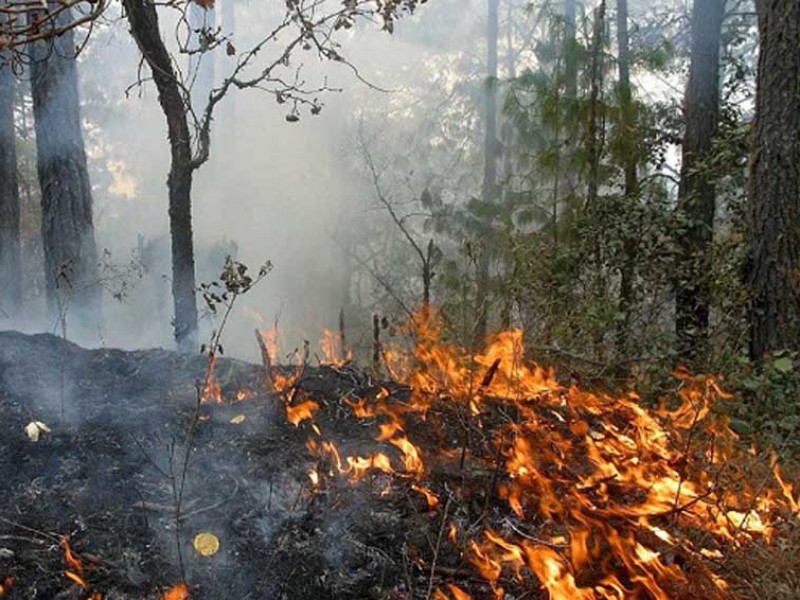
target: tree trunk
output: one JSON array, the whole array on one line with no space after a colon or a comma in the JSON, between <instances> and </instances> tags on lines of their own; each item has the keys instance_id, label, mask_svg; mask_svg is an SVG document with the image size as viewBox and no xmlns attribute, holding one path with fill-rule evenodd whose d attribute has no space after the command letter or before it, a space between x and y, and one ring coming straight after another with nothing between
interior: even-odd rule
<instances>
[{"instance_id":1,"label":"tree trunk","mask_svg":"<svg viewBox=\"0 0 800 600\"><path fill-rule=\"evenodd\" d=\"M703 167L703 163L710 157L718 124L719 112L719 59L721 28L724 10L724 0L696 0L693 9L691 66L684 106L686 124L682 150L682 162L677 213L678 219L677 248L678 252L676 302L676 331L678 355L682 361L694 366L706 355L710 308L709 257L713 233L715 206L715 187L711 176Z\"/></svg>"},{"instance_id":2,"label":"tree trunk","mask_svg":"<svg viewBox=\"0 0 800 600\"><path fill-rule=\"evenodd\" d=\"M487 55L487 78L485 96L484 175L482 190L482 201L487 204L494 201L495 190L497 183L498 144L497 131L497 98L498 64L499 6L499 0L488 0ZM489 289L490 271L490 251L491 223L485 223L484 246L481 250L478 262L476 305L478 313L475 331L475 341L478 346L484 343L488 330Z\"/></svg>"},{"instance_id":3,"label":"tree trunk","mask_svg":"<svg viewBox=\"0 0 800 600\"><path fill-rule=\"evenodd\" d=\"M620 121L621 135L625 140L632 140L625 145L624 168L624 195L626 208L631 207L638 199L637 162L637 153L633 141L636 137L635 115L633 110L632 91L630 80L630 67L628 25L628 0L617 0L617 30L619 78L618 91L621 117ZM624 360L628 354L630 334L631 312L633 303L637 248L637 242L632 231L624 233L622 264L620 268L620 291L618 308L621 318L617 326L616 346L619 357Z\"/></svg>"},{"instance_id":4,"label":"tree trunk","mask_svg":"<svg viewBox=\"0 0 800 600\"><path fill-rule=\"evenodd\" d=\"M564 0L564 13L565 35L564 47L563 51L565 64L566 97L573 102L577 95L577 83L578 69L576 31L577 31L576 20L576 0Z\"/></svg>"},{"instance_id":5,"label":"tree trunk","mask_svg":"<svg viewBox=\"0 0 800 600\"><path fill-rule=\"evenodd\" d=\"M594 213L599 213L597 203L599 180L599 167L601 154L599 122L600 116L600 95L602 87L602 70L601 61L603 49L603 36L605 25L605 15L606 1L602 0L595 13L590 71L590 93L586 148L588 168L589 169L587 187L587 203L589 210Z\"/></svg>"},{"instance_id":6,"label":"tree trunk","mask_svg":"<svg viewBox=\"0 0 800 600\"><path fill-rule=\"evenodd\" d=\"M14 114L15 92L15 79L10 63L0 64L0 316L12 318L17 314L21 300L20 227L20 201L17 177L17 159ZM6 52L0 58L0 62L10 58Z\"/></svg>"},{"instance_id":7,"label":"tree trunk","mask_svg":"<svg viewBox=\"0 0 800 600\"><path fill-rule=\"evenodd\" d=\"M159 101L167 121L171 158L170 171L168 177L170 231L172 250L172 287L174 306L174 335L179 349L188 353L197 348L197 315L194 254L191 209L191 195L194 166L192 159L189 127L187 121L187 110L170 57L160 33L156 8L151 0L123 0L131 32L150 69L157 88Z\"/></svg>"},{"instance_id":8,"label":"tree trunk","mask_svg":"<svg viewBox=\"0 0 800 600\"><path fill-rule=\"evenodd\" d=\"M797 211L800 200L800 51L800 2L780 0L761 0L757 2L760 42L757 82L756 112L751 167L751 226L749 283L751 291L751 339L750 352L753 359L761 360L766 352L781 350L800 350L800 216Z\"/></svg>"},{"instance_id":9,"label":"tree trunk","mask_svg":"<svg viewBox=\"0 0 800 600\"><path fill-rule=\"evenodd\" d=\"M36 137L38 177L42 196L42 234L45 264L46 294L50 316L61 316L63 326L67 313L76 314L80 326L94 328L100 319L101 290L92 214L92 196L81 126L77 71L73 33L69 31L54 39L33 43L30 71ZM51 5L49 10L56 10L56 5Z\"/></svg>"},{"instance_id":10,"label":"tree trunk","mask_svg":"<svg viewBox=\"0 0 800 600\"><path fill-rule=\"evenodd\" d=\"M587 186L587 212L591 216L594 228L592 235L594 270L594 287L595 301L599 306L606 301L607 284L605 270L605 259L604 252L606 245L605 235L607 220L607 209L599 199L599 178L600 163L603 150L601 137L603 131L601 97L603 82L603 73L602 60L604 41L606 0L602 0L594 13L592 52L590 62L590 92L586 144L586 150L588 167ZM602 326L596 328L593 344L596 358L600 361L604 360L604 334Z\"/></svg>"}]
</instances>

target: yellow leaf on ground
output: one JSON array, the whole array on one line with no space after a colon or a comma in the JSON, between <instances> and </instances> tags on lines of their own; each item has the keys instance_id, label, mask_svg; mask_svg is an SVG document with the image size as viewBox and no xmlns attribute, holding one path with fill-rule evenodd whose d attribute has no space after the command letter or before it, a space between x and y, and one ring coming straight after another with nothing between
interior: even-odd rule
<instances>
[{"instance_id":1,"label":"yellow leaf on ground","mask_svg":"<svg viewBox=\"0 0 800 600\"><path fill-rule=\"evenodd\" d=\"M214 535L208 532L202 532L195 536L193 544L195 549L200 555L208 557L212 556L218 552L220 546L219 539Z\"/></svg>"}]
</instances>

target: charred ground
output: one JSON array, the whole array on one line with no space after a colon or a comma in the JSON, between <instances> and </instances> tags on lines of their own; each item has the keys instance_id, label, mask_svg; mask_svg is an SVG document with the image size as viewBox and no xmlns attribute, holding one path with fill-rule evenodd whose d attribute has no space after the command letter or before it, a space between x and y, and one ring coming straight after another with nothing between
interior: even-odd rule
<instances>
[{"instance_id":1,"label":"charred ground","mask_svg":"<svg viewBox=\"0 0 800 600\"><path fill-rule=\"evenodd\" d=\"M175 515L169 475L171 454L179 471L195 406L197 386L204 376L207 359L163 351L85 350L53 336L1 333L0 338L0 474L3 501L0 506L0 578L14 578L7 598L86 598L99 591L106 598L157 598L181 577L174 539ZM397 585L421 574L412 564L403 565L402 553L408 544L418 545L428 533L417 526L430 521L423 497L410 497L406 486L388 487L388 479L377 477L356 489L345 482L310 495L307 473L310 463L305 446L308 432L287 423L274 398L261 395L237 404L203 406L193 442L182 510L181 540L187 576L195 598L387 598ZM350 408L341 401L353 393L369 396L376 384L355 369L307 368L297 387L312 394L325 407L318 424L344 439L348 448L371 444L372 429L341 419ZM225 360L219 362L217 372L227 391L257 388L260 372L254 365ZM84 559L90 589L84 590L66 578L61 536L68 536L71 547ZM190 545L195 533L210 530L222 541L219 553L209 559L198 556ZM53 430L34 443L23 430L32 420L42 421ZM245 421L235 425L230 419L243 416Z\"/></svg>"},{"instance_id":2,"label":"charred ground","mask_svg":"<svg viewBox=\"0 0 800 600\"><path fill-rule=\"evenodd\" d=\"M685 377L680 408L672 412L647 411L634 396L613 398L562 386L547 371L525 371L514 360L514 337L502 337L476 362L443 345L420 343L412 388L376 378L350 365L272 369L227 359L216 360L212 380L221 387L223 403L197 403L209 378L209 358L164 351L86 350L50 335L0 334L0 595L13 599L155 600L185 578L193 599L384 599L538 598L601 597L622 589L626 598L761 598L752 581L778 582L794 598L797 530L793 501L782 500L767 463L750 457L709 407L710 396L721 394L712 379ZM203 531L219 538L219 551L205 558L195 551L192 539ZM290 412L313 403L313 417L292 426ZM51 430L32 442L24 428L39 420ZM762 519L768 519L770 534L784 545L770 544L760 531ZM282 376L281 393L264 391L267 371L273 384ZM80 568L66 563L65 541L79 557ZM755 512L756 500L768 497L771 507ZM444 388L435 383L439 368L447 369ZM511 352L504 358L492 358L503 347ZM657 488L676 485L664 498ZM179 502L175 489L186 478ZM753 554L765 557L754 568Z\"/></svg>"}]
</instances>

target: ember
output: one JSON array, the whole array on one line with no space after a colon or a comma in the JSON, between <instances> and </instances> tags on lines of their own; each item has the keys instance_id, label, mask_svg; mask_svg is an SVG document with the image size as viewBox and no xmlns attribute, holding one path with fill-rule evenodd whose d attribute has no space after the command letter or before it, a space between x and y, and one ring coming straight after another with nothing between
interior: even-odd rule
<instances>
[{"instance_id":1,"label":"ember","mask_svg":"<svg viewBox=\"0 0 800 600\"><path fill-rule=\"evenodd\" d=\"M190 594L188 585L182 582L177 584L164 593L163 600L190 600Z\"/></svg>"},{"instance_id":2,"label":"ember","mask_svg":"<svg viewBox=\"0 0 800 600\"><path fill-rule=\"evenodd\" d=\"M0 596L5 595L10 592L12 585L13 587L14 579L11 577L5 577L0 583Z\"/></svg>"}]
</instances>

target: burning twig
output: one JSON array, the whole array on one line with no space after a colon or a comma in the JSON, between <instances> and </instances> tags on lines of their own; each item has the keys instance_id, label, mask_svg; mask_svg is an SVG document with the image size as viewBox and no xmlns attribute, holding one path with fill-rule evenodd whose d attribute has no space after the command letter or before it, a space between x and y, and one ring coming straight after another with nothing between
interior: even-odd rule
<instances>
[{"instance_id":1,"label":"burning twig","mask_svg":"<svg viewBox=\"0 0 800 600\"><path fill-rule=\"evenodd\" d=\"M275 392L275 387L272 375L272 364L269 350L261 332L256 327L255 332L255 337L259 347L262 363L263 370L262 379L262 385L267 392Z\"/></svg>"},{"instance_id":2,"label":"burning twig","mask_svg":"<svg viewBox=\"0 0 800 600\"><path fill-rule=\"evenodd\" d=\"M501 359L497 358L492 364L486 373L480 384L479 388L478 393L482 395L485 394L492 382L496 374L501 363Z\"/></svg>"},{"instance_id":3,"label":"burning twig","mask_svg":"<svg viewBox=\"0 0 800 600\"><path fill-rule=\"evenodd\" d=\"M373 314L373 329L372 352L372 372L377 378L380 374L380 363L382 351L381 352L380 331L380 320L377 314Z\"/></svg>"}]
</instances>

